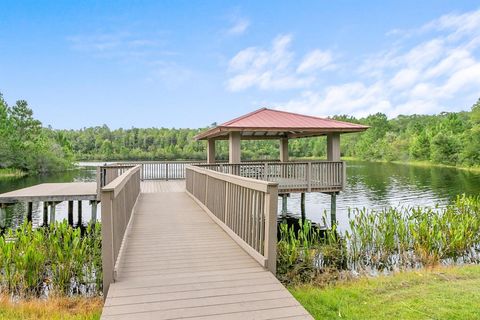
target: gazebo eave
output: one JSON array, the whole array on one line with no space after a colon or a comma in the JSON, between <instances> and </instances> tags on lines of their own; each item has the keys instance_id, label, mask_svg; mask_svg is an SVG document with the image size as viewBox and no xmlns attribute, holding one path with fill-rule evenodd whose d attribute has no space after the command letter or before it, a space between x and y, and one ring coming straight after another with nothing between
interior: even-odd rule
<instances>
[{"instance_id":1,"label":"gazebo eave","mask_svg":"<svg viewBox=\"0 0 480 320\"><path fill-rule=\"evenodd\" d=\"M216 127L201 133L193 138L196 140L207 140L211 139L218 140L228 140L230 132L239 132L243 140L263 140L289 138L289 139L322 136L332 133L344 133L361 132L367 130L367 126L360 128L357 127L353 128L262 128L256 127L252 128L244 127Z\"/></svg>"}]
</instances>

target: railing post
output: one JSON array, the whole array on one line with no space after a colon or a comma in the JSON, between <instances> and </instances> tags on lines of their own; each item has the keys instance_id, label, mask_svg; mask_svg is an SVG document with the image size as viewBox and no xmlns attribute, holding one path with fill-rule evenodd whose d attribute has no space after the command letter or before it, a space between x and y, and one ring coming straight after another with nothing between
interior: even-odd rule
<instances>
[{"instance_id":1,"label":"railing post","mask_svg":"<svg viewBox=\"0 0 480 320\"><path fill-rule=\"evenodd\" d=\"M113 226L114 220L113 222L112 200L113 192L107 191L103 191L101 195L101 209L102 231L102 260L103 282L103 289L104 299L106 299L109 287L109 286L114 280L114 267L115 265L113 235L114 230Z\"/></svg>"},{"instance_id":2,"label":"railing post","mask_svg":"<svg viewBox=\"0 0 480 320\"><path fill-rule=\"evenodd\" d=\"M311 188L312 172L312 163L310 162L308 162L307 169L306 177L307 181L307 192L311 192Z\"/></svg>"},{"instance_id":3,"label":"railing post","mask_svg":"<svg viewBox=\"0 0 480 320\"><path fill-rule=\"evenodd\" d=\"M277 216L278 190L276 186L268 186L267 191L265 195L265 227L264 254L266 258L267 262L266 266L269 271L275 275L276 273L276 258L277 236Z\"/></svg>"},{"instance_id":4,"label":"railing post","mask_svg":"<svg viewBox=\"0 0 480 320\"><path fill-rule=\"evenodd\" d=\"M268 165L267 161L264 165L264 180L267 181L268 181Z\"/></svg>"},{"instance_id":5,"label":"railing post","mask_svg":"<svg viewBox=\"0 0 480 320\"><path fill-rule=\"evenodd\" d=\"M169 166L168 162L166 163L165 164L166 179L167 182L169 179L169 169L168 171Z\"/></svg>"},{"instance_id":6,"label":"railing post","mask_svg":"<svg viewBox=\"0 0 480 320\"><path fill-rule=\"evenodd\" d=\"M341 162L343 167L342 173L343 175L342 179L342 183L341 190L343 191L346 185L346 176L347 178L346 171L346 162L344 161Z\"/></svg>"}]
</instances>

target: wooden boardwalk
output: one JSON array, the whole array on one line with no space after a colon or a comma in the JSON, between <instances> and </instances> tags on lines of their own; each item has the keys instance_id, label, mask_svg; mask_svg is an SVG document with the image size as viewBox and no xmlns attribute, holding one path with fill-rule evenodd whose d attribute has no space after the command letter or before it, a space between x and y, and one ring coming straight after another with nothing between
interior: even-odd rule
<instances>
[{"instance_id":1,"label":"wooden boardwalk","mask_svg":"<svg viewBox=\"0 0 480 320\"><path fill-rule=\"evenodd\" d=\"M183 183L175 182L164 182L157 186L142 184L142 190L175 191L179 192L142 193L139 197L118 270L117 281L111 284L102 314L103 319L313 319L306 311L271 273L267 271L245 252L184 192Z\"/></svg>"}]
</instances>

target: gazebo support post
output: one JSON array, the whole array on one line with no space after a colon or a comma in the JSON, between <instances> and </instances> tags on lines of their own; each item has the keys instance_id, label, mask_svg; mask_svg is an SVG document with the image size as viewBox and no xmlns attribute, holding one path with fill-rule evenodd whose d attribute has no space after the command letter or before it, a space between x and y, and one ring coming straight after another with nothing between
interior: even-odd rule
<instances>
[{"instance_id":1,"label":"gazebo support post","mask_svg":"<svg viewBox=\"0 0 480 320\"><path fill-rule=\"evenodd\" d=\"M287 162L289 161L288 146L288 138L281 138L280 141L280 161L283 162Z\"/></svg>"},{"instance_id":2,"label":"gazebo support post","mask_svg":"<svg viewBox=\"0 0 480 320\"><path fill-rule=\"evenodd\" d=\"M338 133L331 133L327 134L327 161L340 161L340 134Z\"/></svg>"},{"instance_id":3,"label":"gazebo support post","mask_svg":"<svg viewBox=\"0 0 480 320\"><path fill-rule=\"evenodd\" d=\"M241 137L240 132L230 132L229 139L229 163L232 164L239 164L241 161Z\"/></svg>"},{"instance_id":4,"label":"gazebo support post","mask_svg":"<svg viewBox=\"0 0 480 320\"><path fill-rule=\"evenodd\" d=\"M207 163L212 164L216 163L215 162L215 140L213 139L208 139L207 142Z\"/></svg>"}]
</instances>

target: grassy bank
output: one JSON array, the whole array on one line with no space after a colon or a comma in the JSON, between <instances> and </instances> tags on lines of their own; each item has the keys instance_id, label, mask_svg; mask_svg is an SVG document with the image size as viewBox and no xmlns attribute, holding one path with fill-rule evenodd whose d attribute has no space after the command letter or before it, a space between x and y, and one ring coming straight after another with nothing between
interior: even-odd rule
<instances>
[{"instance_id":1,"label":"grassy bank","mask_svg":"<svg viewBox=\"0 0 480 320\"><path fill-rule=\"evenodd\" d=\"M349 281L324 288L308 286L300 286L289 289L299 302L317 319L459 319L480 319L480 266L476 265L469 266L445 267L429 270L413 271L398 273L392 276L384 276L373 278L364 278Z\"/></svg>"},{"instance_id":2,"label":"grassy bank","mask_svg":"<svg viewBox=\"0 0 480 320\"><path fill-rule=\"evenodd\" d=\"M19 302L12 302L10 298L4 296L0 298L0 319L10 319L14 320L27 319L36 319L41 320L45 319L60 320L81 320L100 319L103 303L103 298L50 298L47 300L34 299L30 300L23 300Z\"/></svg>"},{"instance_id":3,"label":"grassy bank","mask_svg":"<svg viewBox=\"0 0 480 320\"><path fill-rule=\"evenodd\" d=\"M5 178L18 178L22 177L26 175L26 173L20 170L16 169L11 169L7 168L9 169L0 169L0 179Z\"/></svg>"}]
</instances>

